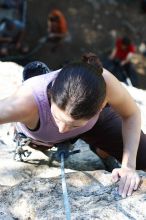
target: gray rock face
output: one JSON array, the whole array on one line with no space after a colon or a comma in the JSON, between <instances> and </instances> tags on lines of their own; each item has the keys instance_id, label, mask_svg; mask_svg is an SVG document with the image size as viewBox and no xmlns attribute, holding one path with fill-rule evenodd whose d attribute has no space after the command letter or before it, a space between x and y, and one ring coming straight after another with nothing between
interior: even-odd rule
<instances>
[{"instance_id":1,"label":"gray rock face","mask_svg":"<svg viewBox=\"0 0 146 220\"><path fill-rule=\"evenodd\" d=\"M140 189L131 196L125 199L121 199L117 192L118 184L113 184L111 178L111 174L104 171L86 171L82 172L67 173L66 176L69 200L71 208L71 215L73 220L82 219L86 220L91 219L111 219L109 220L118 219L124 220L133 219L131 220L138 219L142 220L146 219L146 213L145 209L146 201L145 195L146 191L146 186L144 183ZM1 187L0 200L0 205L1 215L0 219L23 219L21 220L30 219L42 219L40 220L49 219L65 219L62 191L61 182L61 177L55 177L49 178L28 178L20 183L12 187Z\"/></svg>"},{"instance_id":2,"label":"gray rock face","mask_svg":"<svg viewBox=\"0 0 146 220\"><path fill-rule=\"evenodd\" d=\"M25 162L17 162L13 160L15 145L12 140L13 138L13 124L0 125L0 148L1 146L0 156L0 220L51 220L65 220L65 213L61 181L61 176L60 163L55 161L49 166L49 158L41 152L33 150L29 158ZM89 146L80 140L75 145L75 149L80 149L81 153L70 156L65 162L65 167L67 187L71 211L71 220L89 220L93 219L110 220L116 219L121 220L145 220L146 218L146 173L142 171L138 171L143 178L143 182L138 191L134 192L132 196L125 199L122 199L118 194L118 183L112 183L111 173L106 172L104 169L105 168L101 160L89 150ZM12 63L0 63L0 78L3 83L3 89L0 93L1 98L2 98L12 93L21 82L22 68ZM145 91L140 90L133 88L128 88L132 94L140 107L144 110L145 104ZM9 71L11 71L11 77L9 77ZM9 83L9 87L7 87L7 83Z\"/></svg>"}]
</instances>

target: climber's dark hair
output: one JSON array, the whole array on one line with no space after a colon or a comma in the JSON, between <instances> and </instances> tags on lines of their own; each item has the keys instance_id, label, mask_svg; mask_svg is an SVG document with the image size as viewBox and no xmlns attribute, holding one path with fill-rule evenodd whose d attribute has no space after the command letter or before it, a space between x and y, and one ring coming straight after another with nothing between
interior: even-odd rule
<instances>
[{"instance_id":1,"label":"climber's dark hair","mask_svg":"<svg viewBox=\"0 0 146 220\"><path fill-rule=\"evenodd\" d=\"M106 94L106 85L103 77L101 73L101 69L96 67L93 65L87 63L81 62L75 62L77 63L73 63L69 64L62 68L62 69L59 73L52 87L50 93L52 103L53 102L62 110L66 111L72 118L77 119L89 119L95 115L97 113L101 106L105 98Z\"/></svg>"}]
</instances>

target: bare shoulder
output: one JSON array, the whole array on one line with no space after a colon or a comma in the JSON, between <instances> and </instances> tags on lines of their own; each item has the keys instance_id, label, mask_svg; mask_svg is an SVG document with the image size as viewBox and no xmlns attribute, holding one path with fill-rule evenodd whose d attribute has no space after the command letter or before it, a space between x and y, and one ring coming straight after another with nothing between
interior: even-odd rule
<instances>
[{"instance_id":1,"label":"bare shoulder","mask_svg":"<svg viewBox=\"0 0 146 220\"><path fill-rule=\"evenodd\" d=\"M104 69L103 74L104 79L106 83L106 99L107 101L115 110L121 114L121 115L126 116L136 109L137 109L137 107L133 99L126 89L116 77L111 73L108 70Z\"/></svg>"},{"instance_id":2,"label":"bare shoulder","mask_svg":"<svg viewBox=\"0 0 146 220\"><path fill-rule=\"evenodd\" d=\"M31 89L27 89L23 86L20 86L14 94L2 100L0 100L0 123L17 122L24 122L28 120L32 117L32 115L36 114L37 110L37 107L34 99L32 95Z\"/></svg>"},{"instance_id":3,"label":"bare shoulder","mask_svg":"<svg viewBox=\"0 0 146 220\"><path fill-rule=\"evenodd\" d=\"M104 69L103 73L103 77L106 83L107 95L109 99L112 94L113 97L117 95L116 94L120 95L120 97L129 93L127 91L121 83L113 74L108 71L109 70Z\"/></svg>"},{"instance_id":4,"label":"bare shoulder","mask_svg":"<svg viewBox=\"0 0 146 220\"><path fill-rule=\"evenodd\" d=\"M102 74L106 83L107 86L109 86L115 82L120 83L111 72L110 73L107 69L103 69L103 74Z\"/></svg>"},{"instance_id":5,"label":"bare shoulder","mask_svg":"<svg viewBox=\"0 0 146 220\"><path fill-rule=\"evenodd\" d=\"M118 97L119 101L120 99L121 98L128 94L127 90L124 87L118 79L117 81L117 79L113 74L108 71L109 70L104 69L103 74L104 79L106 84L106 89L108 102L109 100L110 102L115 99L116 99L117 95Z\"/></svg>"}]
</instances>

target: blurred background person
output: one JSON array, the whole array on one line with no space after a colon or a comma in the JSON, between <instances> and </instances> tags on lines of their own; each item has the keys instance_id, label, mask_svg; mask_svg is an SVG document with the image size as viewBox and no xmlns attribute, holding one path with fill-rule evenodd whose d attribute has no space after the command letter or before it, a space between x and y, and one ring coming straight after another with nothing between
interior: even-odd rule
<instances>
[{"instance_id":1,"label":"blurred background person","mask_svg":"<svg viewBox=\"0 0 146 220\"><path fill-rule=\"evenodd\" d=\"M107 63L105 64L106 68L114 74L120 81L127 82L127 78L130 79L131 84L136 87L138 87L138 77L134 67L131 61L136 50L136 48L134 44L132 43L130 38L126 36L119 38L116 39L115 45L109 57L109 59Z\"/></svg>"},{"instance_id":2,"label":"blurred background person","mask_svg":"<svg viewBox=\"0 0 146 220\"><path fill-rule=\"evenodd\" d=\"M27 52L27 50L26 45L24 48L23 45L24 35L25 31L25 27L23 23L24 22L22 22L18 20L5 18L1 20L0 27L0 55L4 56L9 55L10 51L13 50L18 50L21 52Z\"/></svg>"},{"instance_id":3,"label":"blurred background person","mask_svg":"<svg viewBox=\"0 0 146 220\"><path fill-rule=\"evenodd\" d=\"M48 41L54 43L54 47L52 48L53 50L57 49L60 44L67 39L69 35L67 21L64 15L60 10L56 9L54 9L49 13L48 20L48 37Z\"/></svg>"}]
</instances>

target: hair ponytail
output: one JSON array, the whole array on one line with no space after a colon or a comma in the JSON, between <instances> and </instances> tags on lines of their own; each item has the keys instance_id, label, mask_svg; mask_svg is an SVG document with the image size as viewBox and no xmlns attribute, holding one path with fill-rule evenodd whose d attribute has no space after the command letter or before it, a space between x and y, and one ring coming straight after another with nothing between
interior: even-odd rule
<instances>
[{"instance_id":1,"label":"hair ponytail","mask_svg":"<svg viewBox=\"0 0 146 220\"><path fill-rule=\"evenodd\" d=\"M96 67L98 72L98 73L102 74L103 72L103 68L102 64L100 60L97 56L97 55L91 52L87 52L89 53L84 53L81 58L81 60L82 62L90 64Z\"/></svg>"}]
</instances>

